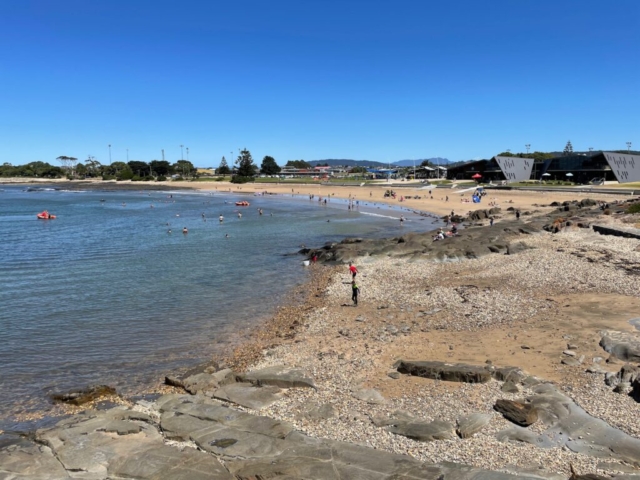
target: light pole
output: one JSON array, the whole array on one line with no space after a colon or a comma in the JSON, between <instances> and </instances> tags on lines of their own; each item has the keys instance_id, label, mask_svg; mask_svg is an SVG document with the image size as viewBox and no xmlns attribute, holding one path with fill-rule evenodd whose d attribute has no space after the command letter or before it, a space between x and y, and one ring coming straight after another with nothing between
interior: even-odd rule
<instances>
[{"instance_id":1,"label":"light pole","mask_svg":"<svg viewBox=\"0 0 640 480\"><path fill-rule=\"evenodd\" d=\"M526 144L525 146L527 151L527 154L529 154L530 146L531 146L530 144Z\"/></svg>"},{"instance_id":2,"label":"light pole","mask_svg":"<svg viewBox=\"0 0 640 480\"><path fill-rule=\"evenodd\" d=\"M162 154L162 159L164 162L165 158L164 149L161 150Z\"/></svg>"},{"instance_id":3,"label":"light pole","mask_svg":"<svg viewBox=\"0 0 640 480\"><path fill-rule=\"evenodd\" d=\"M189 161L189 147L186 147L187 157L187 161Z\"/></svg>"},{"instance_id":4,"label":"light pole","mask_svg":"<svg viewBox=\"0 0 640 480\"><path fill-rule=\"evenodd\" d=\"M630 149L632 144L632 142L628 141L630 142L626 142L626 144L628 148L628 153L630 153Z\"/></svg>"},{"instance_id":5,"label":"light pole","mask_svg":"<svg viewBox=\"0 0 640 480\"><path fill-rule=\"evenodd\" d=\"M111 156L111 144L108 145L109 151L109 161L110 165L112 163Z\"/></svg>"},{"instance_id":6,"label":"light pole","mask_svg":"<svg viewBox=\"0 0 640 480\"><path fill-rule=\"evenodd\" d=\"M129 150L127 147L126 152L127 164L129 161Z\"/></svg>"},{"instance_id":7,"label":"light pole","mask_svg":"<svg viewBox=\"0 0 640 480\"><path fill-rule=\"evenodd\" d=\"M591 153L593 151L593 147L589 147L589 152Z\"/></svg>"},{"instance_id":8,"label":"light pole","mask_svg":"<svg viewBox=\"0 0 640 480\"><path fill-rule=\"evenodd\" d=\"M413 168L414 182L416 179L416 174L415 163L415 159L413 159Z\"/></svg>"},{"instance_id":9,"label":"light pole","mask_svg":"<svg viewBox=\"0 0 640 480\"><path fill-rule=\"evenodd\" d=\"M180 145L181 151L181 160L183 160L183 145Z\"/></svg>"}]
</instances>

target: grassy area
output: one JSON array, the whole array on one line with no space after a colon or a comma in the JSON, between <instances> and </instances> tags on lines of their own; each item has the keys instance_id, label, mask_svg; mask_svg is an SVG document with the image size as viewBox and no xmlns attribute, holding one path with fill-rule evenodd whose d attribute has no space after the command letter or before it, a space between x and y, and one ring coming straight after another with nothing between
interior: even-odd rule
<instances>
[{"instance_id":1,"label":"grassy area","mask_svg":"<svg viewBox=\"0 0 640 480\"><path fill-rule=\"evenodd\" d=\"M231 180L231 179L230 175L229 177L200 177L193 180L193 181L200 182L216 182L227 181L227 182Z\"/></svg>"},{"instance_id":2,"label":"grassy area","mask_svg":"<svg viewBox=\"0 0 640 480\"><path fill-rule=\"evenodd\" d=\"M640 189L640 182L632 182L630 183L626 183L608 184L607 183L606 188L614 188L635 189Z\"/></svg>"},{"instance_id":3,"label":"grassy area","mask_svg":"<svg viewBox=\"0 0 640 480\"><path fill-rule=\"evenodd\" d=\"M319 180L308 177L301 177L299 178L288 178L284 179L276 178L256 178L254 183L260 183L271 184L275 183L282 184L332 184L351 184L358 185L361 183L371 183L371 181L367 180L348 178L334 178Z\"/></svg>"}]
</instances>

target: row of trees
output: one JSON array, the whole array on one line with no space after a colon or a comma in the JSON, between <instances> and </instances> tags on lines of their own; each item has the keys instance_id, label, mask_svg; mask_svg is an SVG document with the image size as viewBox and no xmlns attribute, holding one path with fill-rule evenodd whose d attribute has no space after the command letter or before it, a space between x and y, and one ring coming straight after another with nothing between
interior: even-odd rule
<instances>
[{"instance_id":1,"label":"row of trees","mask_svg":"<svg viewBox=\"0 0 640 480\"><path fill-rule=\"evenodd\" d=\"M52 178L95 178L125 180L164 180L167 176L177 174L184 177L191 177L196 175L196 169L190 161L180 160L173 164L163 160L155 160L148 162L134 160L127 162L116 161L108 165L101 163L91 155L83 162L76 163L77 159L73 157L62 156L57 159L62 163L62 167L52 165L41 161L15 166L9 163L4 163L0 168L0 176L7 177L29 177Z\"/></svg>"}]
</instances>

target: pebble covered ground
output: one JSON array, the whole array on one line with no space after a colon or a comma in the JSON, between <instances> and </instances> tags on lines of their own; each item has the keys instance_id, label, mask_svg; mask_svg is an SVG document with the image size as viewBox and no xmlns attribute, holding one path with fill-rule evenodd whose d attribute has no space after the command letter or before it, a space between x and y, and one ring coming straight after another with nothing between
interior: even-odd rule
<instances>
[{"instance_id":1,"label":"pebble covered ground","mask_svg":"<svg viewBox=\"0 0 640 480\"><path fill-rule=\"evenodd\" d=\"M282 400L262 410L261 414L289 421L309 435L351 442L401 454L407 454L426 462L459 462L490 469L504 469L511 465L568 474L571 463L578 472L608 474L627 470L631 467L574 453L565 448L544 449L522 443L502 443L495 438L495 433L512 425L492 409L496 400L524 398L533 392L525 389L514 395L501 391L502 382L493 381L483 384L461 384L412 378L411 383L391 379L379 380L393 369L385 354L402 350L402 345L419 332L449 334L452 338L464 332L499 332L505 329L536 328L532 323L542 315L554 316L560 310L553 298L562 295L584 295L587 299L604 293L638 298L640 294L640 253L637 240L602 236L584 228L554 234L545 233L522 236L522 241L530 248L516 255L489 255L476 260L454 263L433 263L386 258L358 258L360 297L360 306L351 308L349 278L345 267L325 267L332 274L325 284L318 284L313 308L297 312L295 335L282 344L264 348L252 369L281 364L305 368L316 381L317 389L290 389ZM568 368L556 360L558 373L555 383L589 413L634 436L640 436L640 405L630 397L614 393L604 383L602 374L586 374L584 366ZM373 423L374 418L392 416L399 413L427 421L444 420L454 423L462 416L477 412L491 414L490 424L471 438L421 442L393 434ZM370 404L355 398L352 393L362 387L382 386L387 398L384 404ZM335 415L317 419L316 407L329 404ZM541 426L533 425L531 430L540 431ZM444 360L440 358L422 358L426 360Z\"/></svg>"}]
</instances>

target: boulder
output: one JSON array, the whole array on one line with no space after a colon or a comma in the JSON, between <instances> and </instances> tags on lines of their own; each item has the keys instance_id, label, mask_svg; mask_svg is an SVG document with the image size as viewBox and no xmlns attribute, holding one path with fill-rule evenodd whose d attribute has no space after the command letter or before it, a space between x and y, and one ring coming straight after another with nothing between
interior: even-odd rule
<instances>
[{"instance_id":1,"label":"boulder","mask_svg":"<svg viewBox=\"0 0 640 480\"><path fill-rule=\"evenodd\" d=\"M513 382L509 380L509 381L505 382L501 388L501 392L502 391L506 393L518 393L519 389L517 385Z\"/></svg>"},{"instance_id":2,"label":"boulder","mask_svg":"<svg viewBox=\"0 0 640 480\"><path fill-rule=\"evenodd\" d=\"M386 404L387 400L375 389L368 389L360 387L357 387L351 391L353 397L370 404Z\"/></svg>"},{"instance_id":3,"label":"boulder","mask_svg":"<svg viewBox=\"0 0 640 480\"><path fill-rule=\"evenodd\" d=\"M395 434L404 436L415 440L422 441L447 440L455 437L455 430L453 425L445 421L437 420L432 422L421 422L417 421L411 422L400 422L396 425L388 426L387 430Z\"/></svg>"},{"instance_id":4,"label":"boulder","mask_svg":"<svg viewBox=\"0 0 640 480\"><path fill-rule=\"evenodd\" d=\"M515 401L500 399L495 402L494 409L503 415L505 418L518 425L526 427L534 423L538 420L538 415L536 409L531 405L526 403Z\"/></svg>"},{"instance_id":5,"label":"boulder","mask_svg":"<svg viewBox=\"0 0 640 480\"><path fill-rule=\"evenodd\" d=\"M491 372L483 366L477 366L465 364L453 364L436 361L410 361L400 360L393 366L401 373L431 379L449 381L471 383L487 383L491 378Z\"/></svg>"},{"instance_id":6,"label":"boulder","mask_svg":"<svg viewBox=\"0 0 640 480\"><path fill-rule=\"evenodd\" d=\"M479 413L475 413L461 418L457 420L458 426L456 432L460 438L465 439L472 436L486 426L491 421L491 415Z\"/></svg>"},{"instance_id":7,"label":"boulder","mask_svg":"<svg viewBox=\"0 0 640 480\"><path fill-rule=\"evenodd\" d=\"M276 386L282 388L294 388L298 387L315 388L314 380L304 371L300 369L283 366L273 366L243 374L237 375L237 380L243 382L247 382L258 385L267 385Z\"/></svg>"},{"instance_id":8,"label":"boulder","mask_svg":"<svg viewBox=\"0 0 640 480\"><path fill-rule=\"evenodd\" d=\"M199 374L192 375L182 380L182 386L185 390L194 395L200 393L213 390L220 386L220 376L216 376L206 373L197 373Z\"/></svg>"},{"instance_id":9,"label":"boulder","mask_svg":"<svg viewBox=\"0 0 640 480\"><path fill-rule=\"evenodd\" d=\"M640 335L632 333L607 330L601 332L600 346L607 352L621 360L636 363L640 363Z\"/></svg>"}]
</instances>

